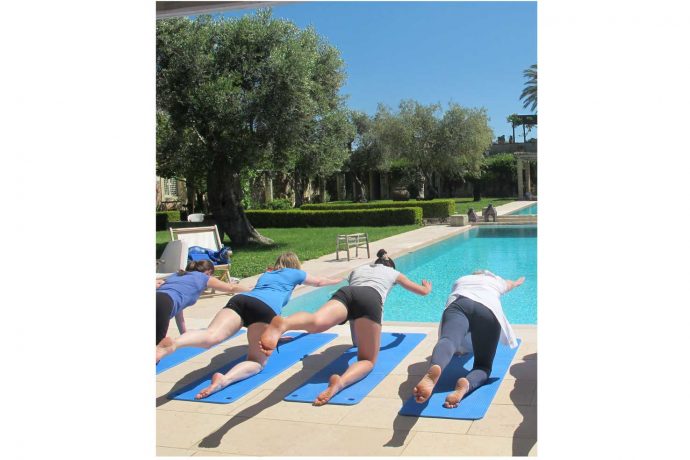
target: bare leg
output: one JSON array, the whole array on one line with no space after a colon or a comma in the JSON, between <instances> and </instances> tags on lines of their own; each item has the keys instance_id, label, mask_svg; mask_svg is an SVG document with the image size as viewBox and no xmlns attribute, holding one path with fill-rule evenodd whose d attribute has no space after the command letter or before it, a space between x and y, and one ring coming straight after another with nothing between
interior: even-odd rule
<instances>
[{"instance_id":1,"label":"bare leg","mask_svg":"<svg viewBox=\"0 0 690 460\"><path fill-rule=\"evenodd\" d=\"M326 404L333 396L343 389L355 383L368 375L373 368L379 353L380 347L381 326L370 319L362 317L354 320L354 327L358 344L358 361L354 363L340 376L335 374L330 377L328 388L318 395L313 405L320 406Z\"/></svg>"},{"instance_id":2,"label":"bare leg","mask_svg":"<svg viewBox=\"0 0 690 460\"><path fill-rule=\"evenodd\" d=\"M441 367L438 365L431 365L426 374L413 389L413 394L417 403L424 403L429 398L432 393L434 388L437 383L442 371Z\"/></svg>"},{"instance_id":3,"label":"bare leg","mask_svg":"<svg viewBox=\"0 0 690 460\"><path fill-rule=\"evenodd\" d=\"M351 335L352 342L353 346L357 347L357 341L356 332L354 328L354 322L350 320L349 324Z\"/></svg>"},{"instance_id":4,"label":"bare leg","mask_svg":"<svg viewBox=\"0 0 690 460\"><path fill-rule=\"evenodd\" d=\"M469 382L466 378L462 377L457 380L455 388L455 391L448 395L445 400L444 407L449 408L455 408L463 397L468 391L470 386Z\"/></svg>"},{"instance_id":5,"label":"bare leg","mask_svg":"<svg viewBox=\"0 0 690 460\"><path fill-rule=\"evenodd\" d=\"M216 373L214 374L210 385L199 392L194 399L201 399L224 388L232 383L246 379L258 373L263 369L268 357L262 353L259 348L259 338L269 324L259 322L251 324L247 330L247 337L249 348L247 360L238 364L229 370L226 374Z\"/></svg>"},{"instance_id":6,"label":"bare leg","mask_svg":"<svg viewBox=\"0 0 690 460\"><path fill-rule=\"evenodd\" d=\"M260 342L261 351L267 356L271 354L275 348L281 335L289 330L305 330L310 333L322 332L344 321L347 317L347 308L339 301L335 300L331 300L324 304L316 313L298 312L285 318L278 316L274 317L266 331L261 335Z\"/></svg>"},{"instance_id":7,"label":"bare leg","mask_svg":"<svg viewBox=\"0 0 690 460\"><path fill-rule=\"evenodd\" d=\"M239 330L242 324L241 319L236 312L228 308L222 308L215 316L206 330L191 330L174 339L167 340L168 338L161 341L156 348L156 361L173 352L178 348L193 346L208 348L219 343Z\"/></svg>"}]
</instances>

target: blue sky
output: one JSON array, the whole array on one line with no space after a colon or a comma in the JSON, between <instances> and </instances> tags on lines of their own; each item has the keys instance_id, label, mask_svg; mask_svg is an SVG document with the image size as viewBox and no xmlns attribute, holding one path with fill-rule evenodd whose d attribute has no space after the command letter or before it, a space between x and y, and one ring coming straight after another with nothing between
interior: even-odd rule
<instances>
[{"instance_id":1,"label":"blue sky","mask_svg":"<svg viewBox=\"0 0 690 460\"><path fill-rule=\"evenodd\" d=\"M523 70L537 62L537 2L300 2L273 6L273 16L287 19L302 27L312 25L328 42L340 49L348 79L341 92L349 96L347 106L373 115L380 101L395 110L402 99L414 99L424 104L440 102L445 107L450 100L466 107L483 107L487 109L494 136L505 135L507 140L512 131L505 118L512 113L526 114L531 112L523 107L519 97L524 86ZM247 9L224 13L230 17L253 14L254 10ZM522 129L516 129L517 140L522 142ZM527 136L536 137L537 129Z\"/></svg>"}]
</instances>

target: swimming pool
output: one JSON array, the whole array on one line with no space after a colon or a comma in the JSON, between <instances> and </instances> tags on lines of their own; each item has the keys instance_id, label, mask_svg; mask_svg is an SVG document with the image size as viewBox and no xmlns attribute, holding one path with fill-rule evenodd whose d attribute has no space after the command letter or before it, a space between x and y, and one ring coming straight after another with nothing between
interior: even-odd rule
<instances>
[{"instance_id":1,"label":"swimming pool","mask_svg":"<svg viewBox=\"0 0 690 460\"><path fill-rule=\"evenodd\" d=\"M510 215L536 215L538 214L537 209L537 203L536 203L532 205L514 212L508 213Z\"/></svg>"},{"instance_id":2,"label":"swimming pool","mask_svg":"<svg viewBox=\"0 0 690 460\"><path fill-rule=\"evenodd\" d=\"M502 296L502 304L508 320L514 324L537 324L537 227L533 225L487 226L476 227L464 233L395 259L397 269L416 282L426 279L432 282L432 292L423 298L397 286L391 290L384 306L383 321L434 322L439 321L453 282L459 277L479 268L487 268L503 278L514 280L523 275L527 278L523 285ZM333 292L346 283L321 288L290 301L283 310L283 316L300 311L314 312L329 299Z\"/></svg>"}]
</instances>

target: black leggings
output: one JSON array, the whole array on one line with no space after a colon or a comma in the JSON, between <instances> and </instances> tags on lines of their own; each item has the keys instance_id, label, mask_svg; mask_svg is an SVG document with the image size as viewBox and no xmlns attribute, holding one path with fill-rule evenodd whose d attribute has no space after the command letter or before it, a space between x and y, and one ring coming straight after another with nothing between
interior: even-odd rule
<instances>
[{"instance_id":1,"label":"black leggings","mask_svg":"<svg viewBox=\"0 0 690 460\"><path fill-rule=\"evenodd\" d=\"M473 368L466 377L470 384L469 392L484 384L490 375L501 331L500 325L492 312L485 305L465 297L460 296L444 310L440 327L440 338L432 353L431 364L439 365L442 370L446 367L456 352L460 349L460 345L467 333L471 333L471 338L474 355L474 363Z\"/></svg>"},{"instance_id":2,"label":"black leggings","mask_svg":"<svg viewBox=\"0 0 690 460\"><path fill-rule=\"evenodd\" d=\"M170 316L173 309L173 302L170 296L161 292L156 292L156 345L164 338L166 337L170 321Z\"/></svg>"}]
</instances>

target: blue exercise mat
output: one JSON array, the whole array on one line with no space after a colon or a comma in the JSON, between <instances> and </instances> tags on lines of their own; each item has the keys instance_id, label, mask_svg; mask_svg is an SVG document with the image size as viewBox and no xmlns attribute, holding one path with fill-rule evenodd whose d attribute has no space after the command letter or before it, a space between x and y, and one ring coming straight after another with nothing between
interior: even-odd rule
<instances>
[{"instance_id":1,"label":"blue exercise mat","mask_svg":"<svg viewBox=\"0 0 690 460\"><path fill-rule=\"evenodd\" d=\"M518 338L518 347L512 349L506 345L499 343L492 367L492 371L487 383L465 396L456 408L447 408L443 406L446 396L454 391L456 380L468 374L472 368L474 359L472 353L460 356L454 356L449 364L443 372L430 398L424 404L418 404L412 395L404 404L399 413L401 415L425 417L476 420L484 417L522 341Z\"/></svg>"},{"instance_id":2,"label":"blue exercise mat","mask_svg":"<svg viewBox=\"0 0 690 460\"><path fill-rule=\"evenodd\" d=\"M212 375L217 372L225 373L237 364L246 360L246 354L239 358L210 373L202 379L168 395L168 399L221 404L227 404L235 401L244 395L287 369L317 349L334 339L338 335L331 333L318 333L314 334L302 333L288 333L287 336L294 337L291 341L280 344L279 349L272 353L263 370L257 374L244 380L236 382L213 394L204 399L196 400L195 395L204 388L210 385Z\"/></svg>"},{"instance_id":3,"label":"blue exercise mat","mask_svg":"<svg viewBox=\"0 0 690 460\"><path fill-rule=\"evenodd\" d=\"M210 349L199 347L186 347L178 349L174 352L162 358L156 365L156 373L157 375L181 363ZM210 348L213 348L245 332L243 328L233 335L219 344Z\"/></svg>"},{"instance_id":4,"label":"blue exercise mat","mask_svg":"<svg viewBox=\"0 0 690 460\"><path fill-rule=\"evenodd\" d=\"M398 365L406 355L422 341L427 334L415 333L382 333L380 351L375 365L371 373L363 379L344 389L333 397L327 404L353 405L359 402L376 386L384 379L386 375ZM341 374L353 363L357 361L357 347L352 347L343 354L314 375L304 385L289 393L283 400L288 401L312 403L320 393L324 391L328 386L329 377L334 374Z\"/></svg>"}]
</instances>

